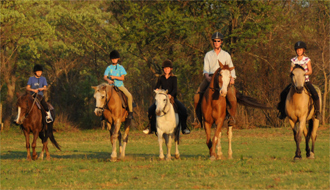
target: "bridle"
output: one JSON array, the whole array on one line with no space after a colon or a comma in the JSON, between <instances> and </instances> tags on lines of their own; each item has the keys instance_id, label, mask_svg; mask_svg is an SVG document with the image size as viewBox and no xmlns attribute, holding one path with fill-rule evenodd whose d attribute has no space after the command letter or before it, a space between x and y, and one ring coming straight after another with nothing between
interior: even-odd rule
<instances>
[{"instance_id":1,"label":"bridle","mask_svg":"<svg viewBox=\"0 0 330 190\"><path fill-rule=\"evenodd\" d=\"M167 107L169 100L168 95L164 93L157 93L159 94L167 96L166 97L166 101L165 105L162 110L162 114L163 112L165 116L168 112L165 111L166 106Z\"/></svg>"},{"instance_id":2,"label":"bridle","mask_svg":"<svg viewBox=\"0 0 330 190\"><path fill-rule=\"evenodd\" d=\"M34 105L35 105L35 103L37 99L37 94L34 98L32 105L30 109L29 108L28 102L26 99L27 109L28 109L30 110L26 113L22 121L26 118L28 117L32 110ZM32 98L34 94L35 94L37 93L33 93L32 96Z\"/></svg>"},{"instance_id":3,"label":"bridle","mask_svg":"<svg viewBox=\"0 0 330 190\"><path fill-rule=\"evenodd\" d=\"M104 109L108 109L109 110L108 104L112 97L113 92L113 88L111 86L111 95L108 100L108 94L106 90L105 89L106 97L105 102L103 107L96 107L94 108L98 109L102 110L103 113Z\"/></svg>"},{"instance_id":4,"label":"bridle","mask_svg":"<svg viewBox=\"0 0 330 190\"><path fill-rule=\"evenodd\" d=\"M209 87L211 90L215 91L219 91L219 93L222 89L222 86L219 85L219 88ZM222 75L221 74L221 70L223 69L220 69L218 73L218 77L219 77L221 77ZM218 79L217 84L218 82L219 84L218 80L219 81L219 78ZM232 77L231 75L230 78Z\"/></svg>"}]
</instances>

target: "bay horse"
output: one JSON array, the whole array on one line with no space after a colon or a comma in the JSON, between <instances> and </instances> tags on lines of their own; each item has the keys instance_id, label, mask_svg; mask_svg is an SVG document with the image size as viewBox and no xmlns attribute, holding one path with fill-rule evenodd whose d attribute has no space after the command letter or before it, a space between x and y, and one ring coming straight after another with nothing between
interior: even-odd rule
<instances>
[{"instance_id":1,"label":"bay horse","mask_svg":"<svg viewBox=\"0 0 330 190\"><path fill-rule=\"evenodd\" d=\"M221 138L221 130L224 121L226 117L226 109L227 105L226 98L228 87L231 77L231 71L234 67L231 68L227 65L223 65L219 60L219 67L213 75L210 83L204 94L201 98L200 103L197 100L197 94L194 98L195 102L195 110L202 129L203 127L203 120L204 118L206 137L206 143L209 149L210 157L211 160L220 159L222 155L220 142ZM245 96L235 89L234 93L236 97L237 101L229 105L232 109L228 111L228 116L235 119L236 111L236 105L237 103L241 104L245 106L263 109L273 109L261 104L255 99L251 97ZM229 124L227 133L228 137L228 158L232 160L232 148L231 144L232 140L232 126ZM214 123L216 124L216 130L214 136L212 141L211 139L211 128ZM217 145L217 154L215 148Z\"/></svg>"},{"instance_id":2,"label":"bay horse","mask_svg":"<svg viewBox=\"0 0 330 190\"><path fill-rule=\"evenodd\" d=\"M178 113L176 113L167 93L169 91L161 89L158 89L153 91L157 94L155 95L156 115L156 125L159 145L160 153L159 158L163 161L164 157L162 146L163 142L163 138L165 139L165 143L167 147L167 153L166 160L171 160L171 146L172 140L174 140L176 149L175 150L175 158L178 159L180 158L179 150L178 149L180 134L180 125Z\"/></svg>"},{"instance_id":3,"label":"bay horse","mask_svg":"<svg viewBox=\"0 0 330 190\"><path fill-rule=\"evenodd\" d=\"M35 160L38 158L37 154L35 150L38 136L42 140L43 146L42 151L40 154L40 158L43 159L44 155L44 151L46 152L46 156L47 160L50 160L50 155L48 149L47 143L48 137L52 143L57 149L61 150L59 145L55 139L53 132L53 123L55 120L55 113L53 109L50 109L53 119L52 123L46 123L44 119L44 114L42 114L42 110L40 110L36 104L37 97L34 98L30 93L31 92L26 91L26 93L21 96L17 93L15 94L18 98L17 103L18 113L17 117L14 122L20 126L24 133L26 141L27 156L27 160L31 160L30 150L30 146L29 137L31 132L33 133L32 150L33 151L32 155L32 159ZM50 103L47 104L50 105ZM53 106L48 106L51 107Z\"/></svg>"},{"instance_id":4,"label":"bay horse","mask_svg":"<svg viewBox=\"0 0 330 190\"><path fill-rule=\"evenodd\" d=\"M300 143L302 139L302 132L305 136L306 146L306 154L307 158L314 159L314 148L317 135L317 131L319 126L319 120L315 118L313 100L304 86L305 84L305 72L304 68L297 64L293 69L291 73L291 87L286 99L285 108L286 113L293 131L294 139L296 143L296 150L294 159L301 159ZM310 151L309 145L309 141L312 137L312 148ZM321 91L316 87L319 97L321 97ZM308 122L308 130L305 124ZM320 98L320 108L322 103Z\"/></svg>"},{"instance_id":5,"label":"bay horse","mask_svg":"<svg viewBox=\"0 0 330 190\"><path fill-rule=\"evenodd\" d=\"M129 112L122 106L122 101L119 95L116 91L113 86L103 83L97 86L91 86L95 90L94 95L95 100L96 98L96 107L94 112L96 116L104 116L108 129L110 133L110 139L112 146L111 161L117 161L117 156L116 144L118 138L119 144L119 151L120 155L118 159L124 159L125 155L126 146L128 141L128 135L130 127L131 121L130 119L126 119ZM122 139L120 129L122 122L125 122L123 141L123 146L121 141Z\"/></svg>"}]
</instances>

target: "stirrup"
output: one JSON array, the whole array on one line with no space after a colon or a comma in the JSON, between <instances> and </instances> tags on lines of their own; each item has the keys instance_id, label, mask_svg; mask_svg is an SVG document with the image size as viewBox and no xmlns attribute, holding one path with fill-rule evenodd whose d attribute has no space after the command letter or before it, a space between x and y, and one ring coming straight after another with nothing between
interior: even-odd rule
<instances>
[{"instance_id":1,"label":"stirrup","mask_svg":"<svg viewBox=\"0 0 330 190\"><path fill-rule=\"evenodd\" d=\"M184 134L190 134L190 130L186 128L187 129L185 129L181 132Z\"/></svg>"}]
</instances>

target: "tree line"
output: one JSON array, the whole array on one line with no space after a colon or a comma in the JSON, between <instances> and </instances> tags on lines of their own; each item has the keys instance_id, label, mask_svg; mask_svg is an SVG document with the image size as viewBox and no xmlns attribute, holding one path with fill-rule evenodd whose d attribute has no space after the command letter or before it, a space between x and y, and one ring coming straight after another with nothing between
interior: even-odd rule
<instances>
[{"instance_id":1,"label":"tree line","mask_svg":"<svg viewBox=\"0 0 330 190\"><path fill-rule=\"evenodd\" d=\"M124 84L132 94L136 106L134 110L135 126L141 130L147 122L147 110L153 101L153 89L158 75L162 73L161 64L166 58L174 62L174 72L178 79L178 97L188 109L190 123L194 120L193 97L203 77L203 62L205 53L213 49L210 36L217 30L224 35L223 49L231 54L236 70L237 77L235 87L243 93L258 99L265 104L275 108L279 100L279 94L290 81L289 72L291 58L295 56L294 43L303 40L307 45L307 54L312 60L313 73L311 77L312 83L320 87L322 94L322 124L329 123L329 92L330 88L329 73L330 56L329 58L329 5L328 1L268 0L222 1L217 0L197 1L91 1L43 1L1 0L1 33L1 103L3 107L3 119L6 127L10 127L10 122L16 115L16 92L24 93L28 78L33 75L32 71L34 64L41 64L44 68L43 74L47 79L49 86L46 97L55 107L58 124L78 126L82 128L93 128L99 126L100 121L93 113L95 105L92 86L102 83L104 70L110 64L109 53L115 49L121 54L120 64L124 66L128 74L125 78ZM277 110L258 110L238 106L237 116L238 127L261 126L281 127L284 123L276 118Z\"/></svg>"}]
</instances>

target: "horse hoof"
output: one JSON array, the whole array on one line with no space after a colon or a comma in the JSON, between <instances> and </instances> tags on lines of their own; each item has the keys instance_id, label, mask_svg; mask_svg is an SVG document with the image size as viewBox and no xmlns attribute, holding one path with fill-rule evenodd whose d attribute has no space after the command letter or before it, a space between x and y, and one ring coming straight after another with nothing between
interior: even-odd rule
<instances>
[{"instance_id":1,"label":"horse hoof","mask_svg":"<svg viewBox=\"0 0 330 190\"><path fill-rule=\"evenodd\" d=\"M179 153L178 155L177 153L175 156L176 159L179 159L180 157Z\"/></svg>"},{"instance_id":2,"label":"horse hoof","mask_svg":"<svg viewBox=\"0 0 330 190\"><path fill-rule=\"evenodd\" d=\"M164 160L164 157L159 157L159 160L162 161Z\"/></svg>"},{"instance_id":3,"label":"horse hoof","mask_svg":"<svg viewBox=\"0 0 330 190\"><path fill-rule=\"evenodd\" d=\"M111 157L110 161L112 162L116 162L117 161L117 157Z\"/></svg>"},{"instance_id":4,"label":"horse hoof","mask_svg":"<svg viewBox=\"0 0 330 190\"><path fill-rule=\"evenodd\" d=\"M233 159L233 157L231 156L229 156L228 159Z\"/></svg>"},{"instance_id":5,"label":"horse hoof","mask_svg":"<svg viewBox=\"0 0 330 190\"><path fill-rule=\"evenodd\" d=\"M294 160L301 160L303 158L299 157L295 156L297 157L294 157Z\"/></svg>"},{"instance_id":6,"label":"horse hoof","mask_svg":"<svg viewBox=\"0 0 330 190\"><path fill-rule=\"evenodd\" d=\"M215 161L216 160L215 156L211 156L210 159L211 161Z\"/></svg>"},{"instance_id":7,"label":"horse hoof","mask_svg":"<svg viewBox=\"0 0 330 190\"><path fill-rule=\"evenodd\" d=\"M166 160L167 161L171 161L171 157L167 157Z\"/></svg>"},{"instance_id":8,"label":"horse hoof","mask_svg":"<svg viewBox=\"0 0 330 190\"><path fill-rule=\"evenodd\" d=\"M46 157L46 160L49 161L51 160L51 157Z\"/></svg>"}]
</instances>

